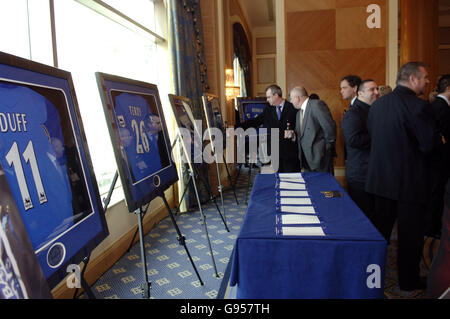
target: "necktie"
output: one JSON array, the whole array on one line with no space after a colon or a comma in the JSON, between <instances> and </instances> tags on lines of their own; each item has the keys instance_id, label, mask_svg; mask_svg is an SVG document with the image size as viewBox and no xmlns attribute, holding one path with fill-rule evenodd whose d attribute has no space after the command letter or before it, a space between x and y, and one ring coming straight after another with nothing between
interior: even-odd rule
<instances>
[{"instance_id":1,"label":"necktie","mask_svg":"<svg viewBox=\"0 0 450 319\"><path fill-rule=\"evenodd\" d=\"M303 113L303 109L300 109L300 123L299 121L300 125L299 123L300 132L302 132Z\"/></svg>"},{"instance_id":2,"label":"necktie","mask_svg":"<svg viewBox=\"0 0 450 319\"><path fill-rule=\"evenodd\" d=\"M277 115L279 121L281 117L281 106L277 106Z\"/></svg>"}]
</instances>

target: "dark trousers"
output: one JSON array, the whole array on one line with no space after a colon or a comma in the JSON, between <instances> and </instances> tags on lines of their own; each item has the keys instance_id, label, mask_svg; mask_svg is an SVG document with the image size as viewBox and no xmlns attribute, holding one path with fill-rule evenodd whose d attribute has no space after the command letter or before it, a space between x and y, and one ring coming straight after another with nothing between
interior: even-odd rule
<instances>
[{"instance_id":1,"label":"dark trousers","mask_svg":"<svg viewBox=\"0 0 450 319\"><path fill-rule=\"evenodd\" d=\"M363 212L369 220L373 223L374 207L374 199L372 194L368 193L364 190L364 184L357 183L353 183L347 180L347 185L348 193L351 198L356 204Z\"/></svg>"},{"instance_id":2,"label":"dark trousers","mask_svg":"<svg viewBox=\"0 0 450 319\"><path fill-rule=\"evenodd\" d=\"M398 219L398 257L397 261L399 282L400 289L406 290L410 290L415 288L419 282L420 274L420 270L419 266L423 250L423 242L425 214L426 204L397 201L374 195L374 200L375 206L373 222L376 227L388 242L389 242L394 224L396 219Z\"/></svg>"},{"instance_id":3,"label":"dark trousers","mask_svg":"<svg viewBox=\"0 0 450 319\"><path fill-rule=\"evenodd\" d=\"M293 157L295 158L280 158L279 161L279 165L278 172L281 173L289 173L300 172L300 163L297 157Z\"/></svg>"},{"instance_id":4,"label":"dark trousers","mask_svg":"<svg viewBox=\"0 0 450 319\"><path fill-rule=\"evenodd\" d=\"M433 259L430 271L428 278L428 288L427 293L430 298L437 298L441 296L450 286L450 207L445 206L444 210L442 222L442 234L439 246L435 256Z\"/></svg>"}]
</instances>

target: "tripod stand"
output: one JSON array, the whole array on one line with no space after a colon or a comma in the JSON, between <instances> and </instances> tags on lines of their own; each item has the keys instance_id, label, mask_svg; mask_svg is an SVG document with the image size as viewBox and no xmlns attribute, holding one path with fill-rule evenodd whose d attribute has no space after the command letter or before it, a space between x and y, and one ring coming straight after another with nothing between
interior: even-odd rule
<instances>
[{"instance_id":1,"label":"tripod stand","mask_svg":"<svg viewBox=\"0 0 450 319\"><path fill-rule=\"evenodd\" d=\"M84 262L83 268L80 274L80 277L81 285L84 290L90 299L96 299L95 296L86 281L84 277L85 272L90 259L90 252L88 255L83 258L83 264ZM103 210L105 213L109 205L114 188L118 178L118 172L116 171L111 185L107 195L103 200L104 203ZM75 299L78 293L78 288L74 291L73 299Z\"/></svg>"},{"instance_id":2,"label":"tripod stand","mask_svg":"<svg viewBox=\"0 0 450 319\"><path fill-rule=\"evenodd\" d=\"M144 282L142 286L142 292L143 298L149 299L150 297L151 282L149 282L148 278L146 258L143 229L142 221L143 217L146 213L146 210L144 211L141 206L135 213L137 214L138 218L139 231L140 239L140 247L142 263L142 267L144 278ZM177 239L180 245L183 246L187 254L202 287L204 284L194 263L190 253L186 245L185 236L182 235L174 217L171 209L167 201L163 190L159 190L157 194L161 197L167 209L173 225L178 235ZM217 275L217 269L216 272Z\"/></svg>"},{"instance_id":3,"label":"tripod stand","mask_svg":"<svg viewBox=\"0 0 450 319\"><path fill-rule=\"evenodd\" d=\"M225 166L227 172L227 176L230 184L232 188L236 202L237 205L239 205L239 204L236 193L235 189L236 181L233 183L230 172L229 171L228 165L225 158L225 156L223 153L223 158Z\"/></svg>"},{"instance_id":4,"label":"tripod stand","mask_svg":"<svg viewBox=\"0 0 450 319\"><path fill-rule=\"evenodd\" d=\"M225 211L223 216L217 203L216 198L212 192L207 178L199 172L196 165L191 163L189 160L186 166L189 173L189 179L184 190L179 202L180 203L182 202L187 191L188 186L191 182L195 183L195 178L199 177L200 180L208 193L210 200L212 200L223 222L227 232L230 232L228 226L226 222ZM178 133L172 145L172 150L180 138ZM198 198L198 203L200 210L201 208L200 201ZM222 197L222 208L224 211L223 199ZM195 187L196 189L196 184Z\"/></svg>"}]
</instances>

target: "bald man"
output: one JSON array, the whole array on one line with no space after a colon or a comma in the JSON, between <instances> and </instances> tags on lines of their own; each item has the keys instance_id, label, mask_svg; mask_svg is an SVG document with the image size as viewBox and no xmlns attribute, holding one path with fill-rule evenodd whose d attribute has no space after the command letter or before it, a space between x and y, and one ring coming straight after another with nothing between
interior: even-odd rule
<instances>
[{"instance_id":1,"label":"bald man","mask_svg":"<svg viewBox=\"0 0 450 319\"><path fill-rule=\"evenodd\" d=\"M330 110L324 101L310 99L305 88L299 86L292 89L290 93L290 101L298 111L297 114L295 131L299 149L299 158L302 170L308 172L327 172L334 175L334 170L333 159L336 155L335 149L336 137L336 124L332 117Z\"/></svg>"}]
</instances>

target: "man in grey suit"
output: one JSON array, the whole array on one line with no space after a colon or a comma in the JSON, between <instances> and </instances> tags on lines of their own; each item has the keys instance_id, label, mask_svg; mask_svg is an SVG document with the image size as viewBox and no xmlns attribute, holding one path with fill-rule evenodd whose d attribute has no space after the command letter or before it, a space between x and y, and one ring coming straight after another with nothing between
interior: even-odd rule
<instances>
[{"instance_id":1,"label":"man in grey suit","mask_svg":"<svg viewBox=\"0 0 450 319\"><path fill-rule=\"evenodd\" d=\"M334 175L334 170L333 159L336 155L335 149L336 137L336 124L326 103L321 100L314 100L310 99L304 87L294 87L290 93L290 101L298 111L297 114L295 130L299 149L299 158L302 169L306 172L327 172Z\"/></svg>"}]
</instances>

